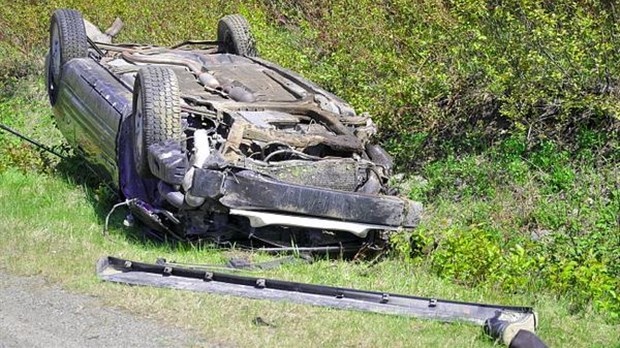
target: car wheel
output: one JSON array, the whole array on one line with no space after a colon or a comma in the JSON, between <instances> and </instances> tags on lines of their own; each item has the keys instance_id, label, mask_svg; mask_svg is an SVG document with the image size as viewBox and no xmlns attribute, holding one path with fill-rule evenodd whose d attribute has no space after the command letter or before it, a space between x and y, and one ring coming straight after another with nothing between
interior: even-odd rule
<instances>
[{"instance_id":1,"label":"car wheel","mask_svg":"<svg viewBox=\"0 0 620 348\"><path fill-rule=\"evenodd\" d=\"M87 37L82 16L79 11L68 9L58 9L52 14L50 25L50 47L46 61L46 76L48 93L51 105L55 105L58 93L58 88L62 75L62 69L63 65L72 59L87 57L88 53L88 46Z\"/></svg>"},{"instance_id":2,"label":"car wheel","mask_svg":"<svg viewBox=\"0 0 620 348\"><path fill-rule=\"evenodd\" d=\"M135 167L139 175L146 178L153 177L149 168L148 159L148 149L150 145L169 140L182 141L182 129L181 125L179 87L177 76L171 68L158 66L148 66L139 70L135 81L133 93L133 151Z\"/></svg>"},{"instance_id":3,"label":"car wheel","mask_svg":"<svg viewBox=\"0 0 620 348\"><path fill-rule=\"evenodd\" d=\"M219 43L218 47L218 51L222 53L228 53L252 57L259 56L255 45L255 41L252 35L248 21L242 15L236 14L232 15L228 15L220 19L218 23L217 38Z\"/></svg>"}]
</instances>

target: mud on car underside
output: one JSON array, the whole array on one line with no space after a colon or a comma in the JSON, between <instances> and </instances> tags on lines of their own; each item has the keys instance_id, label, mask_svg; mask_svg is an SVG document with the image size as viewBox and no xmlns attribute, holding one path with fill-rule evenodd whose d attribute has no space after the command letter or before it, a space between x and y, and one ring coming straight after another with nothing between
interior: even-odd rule
<instances>
[{"instance_id":1,"label":"mud on car underside","mask_svg":"<svg viewBox=\"0 0 620 348\"><path fill-rule=\"evenodd\" d=\"M388 184L392 171L392 160L385 150L371 141L376 129L368 114L359 115L344 101L294 73L259 58L247 21L239 15L226 16L219 21L217 41L188 41L170 48L135 44L112 44L108 40L119 28L88 36L80 13L73 10L57 10L52 17L50 28L50 47L46 67L49 94L58 126L72 146L85 156L96 171L119 187L133 214L153 230L184 238L203 238L221 244L262 245L330 250L382 249L390 230L416 227L421 211L421 204L395 196Z\"/></svg>"}]
</instances>

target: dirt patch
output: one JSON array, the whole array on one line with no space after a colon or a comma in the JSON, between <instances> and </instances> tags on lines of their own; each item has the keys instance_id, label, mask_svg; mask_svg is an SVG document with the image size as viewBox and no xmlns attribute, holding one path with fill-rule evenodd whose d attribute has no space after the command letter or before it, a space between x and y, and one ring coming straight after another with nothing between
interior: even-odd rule
<instances>
[{"instance_id":1,"label":"dirt patch","mask_svg":"<svg viewBox=\"0 0 620 348\"><path fill-rule=\"evenodd\" d=\"M205 341L193 334L174 328L169 327L155 321L137 317L123 311L102 307L95 298L83 295L72 294L55 286L48 285L43 279L36 277L20 277L7 274L0 270L0 347L129 347L159 347L208 345Z\"/></svg>"}]
</instances>

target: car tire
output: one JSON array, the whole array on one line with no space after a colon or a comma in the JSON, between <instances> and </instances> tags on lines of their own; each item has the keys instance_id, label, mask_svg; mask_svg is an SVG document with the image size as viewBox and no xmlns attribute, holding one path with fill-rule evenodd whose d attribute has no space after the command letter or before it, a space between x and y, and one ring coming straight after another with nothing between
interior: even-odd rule
<instances>
[{"instance_id":1,"label":"car tire","mask_svg":"<svg viewBox=\"0 0 620 348\"><path fill-rule=\"evenodd\" d=\"M148 178L153 177L148 165L148 146L170 140L182 142L182 130L180 106L180 96L178 78L172 69L160 66L148 66L139 70L135 81L133 93L133 155L136 170L141 177Z\"/></svg>"},{"instance_id":2,"label":"car tire","mask_svg":"<svg viewBox=\"0 0 620 348\"><path fill-rule=\"evenodd\" d=\"M221 53L227 53L251 57L257 57L258 53L255 45L255 41L251 32L250 26L246 18L238 14L231 15L228 15L220 19L218 23L217 35L218 45L218 51Z\"/></svg>"},{"instance_id":3,"label":"car tire","mask_svg":"<svg viewBox=\"0 0 620 348\"><path fill-rule=\"evenodd\" d=\"M51 18L49 31L50 35L50 47L46 61L46 75L48 95L52 106L55 105L58 93L58 89L62 75L62 69L63 65L72 59L77 58L88 57L88 42L83 19L80 12L72 9L57 9L53 14Z\"/></svg>"}]
</instances>

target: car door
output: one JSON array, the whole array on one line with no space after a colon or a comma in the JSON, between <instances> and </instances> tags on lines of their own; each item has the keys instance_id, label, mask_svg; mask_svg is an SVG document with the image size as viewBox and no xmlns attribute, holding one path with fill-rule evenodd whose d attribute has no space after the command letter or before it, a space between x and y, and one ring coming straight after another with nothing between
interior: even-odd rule
<instances>
[{"instance_id":1,"label":"car door","mask_svg":"<svg viewBox=\"0 0 620 348\"><path fill-rule=\"evenodd\" d=\"M112 74L97 62L89 58L81 58L69 61L63 67L63 76L60 86L58 102L54 109L59 127L71 145L84 155L97 172L101 173L106 179L116 181L118 171L116 162L117 156L116 141L120 123L123 117L131 113L131 106L132 94L129 88L116 79Z\"/></svg>"}]
</instances>

